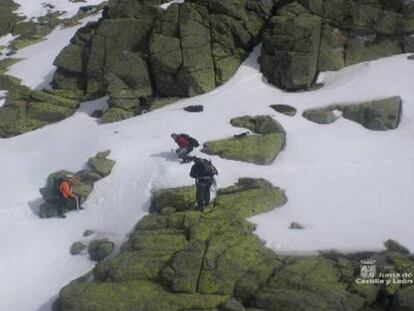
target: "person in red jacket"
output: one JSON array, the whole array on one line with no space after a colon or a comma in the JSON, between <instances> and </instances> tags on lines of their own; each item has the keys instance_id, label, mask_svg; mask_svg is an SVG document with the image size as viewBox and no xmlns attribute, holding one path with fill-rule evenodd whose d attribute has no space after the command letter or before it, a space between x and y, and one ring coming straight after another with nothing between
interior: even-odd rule
<instances>
[{"instance_id":1,"label":"person in red jacket","mask_svg":"<svg viewBox=\"0 0 414 311\"><path fill-rule=\"evenodd\" d=\"M73 177L69 179L70 180L65 179L60 183L59 190L61 198L61 202L58 206L58 217L61 218L65 218L65 215L63 215L63 204L64 206L68 200L69 202L70 200L72 209L84 209L80 207L80 205L79 196L75 193L73 191L73 185L74 185L80 182L80 178L77 176L73 176Z\"/></svg>"},{"instance_id":2,"label":"person in red jacket","mask_svg":"<svg viewBox=\"0 0 414 311\"><path fill-rule=\"evenodd\" d=\"M178 134L173 133L171 136L177 144L180 147L174 151L182 161L182 163L186 163L191 161L190 157L187 155L194 150L188 135L184 134Z\"/></svg>"}]
</instances>

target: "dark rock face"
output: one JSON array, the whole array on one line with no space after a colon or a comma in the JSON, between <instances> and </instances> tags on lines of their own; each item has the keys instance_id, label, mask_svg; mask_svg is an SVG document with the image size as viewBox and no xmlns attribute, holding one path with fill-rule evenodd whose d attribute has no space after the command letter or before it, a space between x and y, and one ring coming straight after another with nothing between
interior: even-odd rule
<instances>
[{"instance_id":1,"label":"dark rock face","mask_svg":"<svg viewBox=\"0 0 414 311\"><path fill-rule=\"evenodd\" d=\"M308 89L314 81L318 72L337 70L349 65L405 52L410 52L412 48L412 41L409 34L414 32L414 6L412 2L403 0L389 1L375 0L371 1L355 0L301 0L292 2L278 9L263 37L262 56L262 71L270 82L281 88L293 91L297 90Z\"/></svg>"},{"instance_id":2,"label":"dark rock face","mask_svg":"<svg viewBox=\"0 0 414 311\"><path fill-rule=\"evenodd\" d=\"M414 273L414 257L406 252L396 252L390 249L380 253L360 253L345 255L333 252L322 253L316 256L301 257L279 256L264 246L254 233L255 226L244 219L282 206L286 201L284 192L262 179L243 178L234 186L219 190L215 206L209 214L196 211L187 205L188 200L195 199L194 187L187 187L161 190L154 193L152 213L141 220L117 256L99 263L93 271L93 279L80 278L61 289L56 306L58 311L88 311L92 308L102 311L113 310L125 311L136 310L155 311L208 310L231 311L256 310L336 310L340 311L385 310L412 310L414 288L412 284L359 284L355 281L361 278L361 260L370 259L376 262L377 273Z\"/></svg>"},{"instance_id":3,"label":"dark rock face","mask_svg":"<svg viewBox=\"0 0 414 311\"><path fill-rule=\"evenodd\" d=\"M115 165L115 161L108 159L109 151L99 153L94 157L89 158L88 167L75 173L66 171L61 171L53 173L48 176L46 186L39 190L45 202L40 207L39 216L42 218L49 218L57 216L57 207L60 202L60 198L55 189L55 181L60 177L68 178L75 175L80 178L80 183L73 186L73 191L78 194L82 203L86 201L88 197L93 190L94 183L103 178L109 175ZM72 206L68 201L67 204L63 206L63 211L64 213L72 210Z\"/></svg>"},{"instance_id":4,"label":"dark rock face","mask_svg":"<svg viewBox=\"0 0 414 311\"><path fill-rule=\"evenodd\" d=\"M211 90L225 82L233 75L254 45L258 42L260 33L274 6L272 0L245 1L191 0L179 5L174 3L164 10L158 6L164 1L127 0L110 2L104 17L98 23L92 23L81 29L55 60L58 69L54 77L54 87L72 90L80 90L90 97L94 97L104 93L110 93L110 108L108 112L112 116L106 121L112 121L130 117L136 114L140 97L152 99L158 97L183 97L197 95Z\"/></svg>"}]
</instances>

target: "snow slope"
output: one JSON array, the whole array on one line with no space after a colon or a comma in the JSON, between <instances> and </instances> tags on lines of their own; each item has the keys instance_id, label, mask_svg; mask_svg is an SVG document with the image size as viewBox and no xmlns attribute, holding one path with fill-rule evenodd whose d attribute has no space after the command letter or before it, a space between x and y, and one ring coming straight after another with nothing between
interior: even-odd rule
<instances>
[{"instance_id":1,"label":"snow slope","mask_svg":"<svg viewBox=\"0 0 414 311\"><path fill-rule=\"evenodd\" d=\"M56 124L10 139L0 139L0 169L3 177L0 181L0 244L2 248L0 254L0 310L37 311L49 310L51 303L63 285L92 268L93 264L84 256L71 256L68 251L72 243L83 239L82 234L86 229L96 230L98 237L108 237L120 244L136 223L147 211L152 188L187 185L193 182L188 175L191 165L179 165L169 150L175 146L170 137L171 132L188 132L203 142L239 133L244 130L231 127L228 120L243 115L271 114L282 124L287 132L287 148L271 166L261 166L211 157L219 171L218 182L220 186L227 186L244 176L263 177L285 190L290 202L277 210L251 218L258 226L257 233L278 253L306 253L334 248L342 251L381 250L385 239L394 238L414 252L414 227L411 222L414 217L412 190L414 185L414 93L411 80L414 75L414 62L401 55L350 67L338 72L324 74L321 78L326 84L324 88L311 92L288 94L264 82L257 65L258 49L256 49L234 77L223 86L208 94L184 100L160 110L118 123L101 125L88 115L94 108L106 105L106 98L84 104L74 116ZM112 149L111 157L117 162L111 175L98 182L83 211L70 213L66 219L40 219L32 212L39 203L38 189L42 187L48 174L59 169L78 170L95 152ZM330 125L318 125L301 118L301 112L305 109L340 102L352 102L399 95L404 99L404 113L399 129L386 132L372 132L353 122L341 119ZM50 68L54 58L32 61L30 55L37 56L39 50L52 48L56 42L50 39L28 48L26 52L29 57L24 68L12 67L10 72L17 73L31 86L42 85L48 75L42 68ZM295 106L298 110L297 117L291 118L275 112L268 105L281 103ZM204 113L190 114L181 109L189 104L201 104L205 106ZM305 225L306 229L297 231L287 229L292 220Z\"/></svg>"},{"instance_id":2,"label":"snow slope","mask_svg":"<svg viewBox=\"0 0 414 311\"><path fill-rule=\"evenodd\" d=\"M15 11L20 15L23 15L27 17L27 19L35 18L46 15L48 12L48 10L66 12L62 17L69 18L75 15L78 11L79 7L87 5L97 5L103 2L103 0L88 0L84 2L71 2L68 0L48 0L44 1L36 0L15 0L13 1L21 6ZM52 9L44 4L48 4L53 7Z\"/></svg>"},{"instance_id":3,"label":"snow slope","mask_svg":"<svg viewBox=\"0 0 414 311\"><path fill-rule=\"evenodd\" d=\"M59 53L69 42L79 28L85 25L89 22L98 20L100 18L100 14L99 14L85 18L81 22L81 24L74 27L66 28L58 27L49 35L46 40L39 43L19 50L11 57L13 58L24 59L11 67L10 67L6 74L14 76L22 80L22 84L30 87L34 89L41 89L49 86L56 68L53 65L53 61Z\"/></svg>"}]
</instances>

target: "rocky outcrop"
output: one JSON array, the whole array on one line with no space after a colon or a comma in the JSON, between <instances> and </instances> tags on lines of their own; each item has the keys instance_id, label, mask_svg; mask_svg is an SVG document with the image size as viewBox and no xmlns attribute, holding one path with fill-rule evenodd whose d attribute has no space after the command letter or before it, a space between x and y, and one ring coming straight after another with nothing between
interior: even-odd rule
<instances>
[{"instance_id":1,"label":"rocky outcrop","mask_svg":"<svg viewBox=\"0 0 414 311\"><path fill-rule=\"evenodd\" d=\"M19 20L18 15L13 13L18 7L18 5L11 0L0 0L0 37L5 35L11 32L13 29L15 25Z\"/></svg>"},{"instance_id":2,"label":"rocky outcrop","mask_svg":"<svg viewBox=\"0 0 414 311\"><path fill-rule=\"evenodd\" d=\"M44 126L48 124L62 120L74 114L80 103L77 94L69 91L50 90L44 91L32 91L28 88L20 85L18 80L8 76L0 76L0 89L4 89L9 90L4 106L0 107L0 137L6 138L18 135Z\"/></svg>"},{"instance_id":3,"label":"rocky outcrop","mask_svg":"<svg viewBox=\"0 0 414 311\"><path fill-rule=\"evenodd\" d=\"M104 12L104 16L99 22L90 24L80 30L54 62L58 69L54 77L54 87L69 90L81 90L88 97L95 97L105 93L110 95L110 109L105 113L111 116L104 118L106 122L124 119L140 113L140 98L147 98L150 105L153 98L166 97L183 97L196 95L209 91L228 80L235 72L259 39L261 31L272 12L274 4L272 0L242 1L191 0L181 4L172 4L165 10L158 6L167 1L127 0L120 2L112 1Z\"/></svg>"},{"instance_id":4,"label":"rocky outcrop","mask_svg":"<svg viewBox=\"0 0 414 311\"><path fill-rule=\"evenodd\" d=\"M288 105L278 104L276 105L271 105L270 107L276 111L276 112L284 114L291 117L295 116L297 112L296 108L293 107Z\"/></svg>"},{"instance_id":5,"label":"rocky outcrop","mask_svg":"<svg viewBox=\"0 0 414 311\"><path fill-rule=\"evenodd\" d=\"M237 185L221 190L217 197L214 209L208 213L202 213L185 204L189 199L195 201L195 192L193 187L169 189L154 192L152 213L144 217L138 224L119 254L115 258L101 262L94 268L94 282L73 282L61 291L57 310L87 310L91 304L100 310L130 310L134 308L155 311L193 309L211 310L226 304L232 296L238 281L249 271L262 264L264 260L275 260L275 255L268 249L264 248L258 237L252 234L255 227L244 218L282 206L287 201L283 191L262 180L242 179ZM111 291L110 298L102 301L100 294ZM171 211L171 207L176 207L176 211ZM168 213L163 212L167 208Z\"/></svg>"},{"instance_id":6,"label":"rocky outcrop","mask_svg":"<svg viewBox=\"0 0 414 311\"><path fill-rule=\"evenodd\" d=\"M89 254L91 259L95 261L100 262L104 260L106 258L112 253L115 247L115 246L114 242L110 241L107 239L102 239L98 240L94 240L89 244L88 251Z\"/></svg>"},{"instance_id":7,"label":"rocky outcrop","mask_svg":"<svg viewBox=\"0 0 414 311\"><path fill-rule=\"evenodd\" d=\"M412 310L414 280L410 277L404 277L407 282L398 284L386 284L384 280L376 284L361 284L364 280L361 268L366 261L376 264L377 273L394 273L390 280L402 280L404 273L409 274L414 272L414 257L408 253L389 250L379 253L360 253L345 255L333 252L322 253L316 256L302 257L278 256L263 245L254 233L254 225L244 219L271 210L284 204L286 200L284 192L263 179L243 178L236 185L219 190L213 210L207 213L195 210L186 203L195 199L194 187L167 189L155 192L151 212L139 222L118 255L98 264L89 278L84 277L74 281L62 289L55 305L58 311L90 311L92 305L95 310L143 310L147 311L182 310L216 310L220 311L237 310L336 310L341 311L384 310Z\"/></svg>"},{"instance_id":8,"label":"rocky outcrop","mask_svg":"<svg viewBox=\"0 0 414 311\"><path fill-rule=\"evenodd\" d=\"M202 152L212 155L217 155L223 158L253 163L260 165L268 165L272 163L285 146L285 133L282 127L279 123L269 116L261 116L253 117L246 116L238 118L232 119L231 124L236 127L241 127L249 129L257 135L243 135L225 139L204 143Z\"/></svg>"},{"instance_id":9,"label":"rocky outcrop","mask_svg":"<svg viewBox=\"0 0 414 311\"><path fill-rule=\"evenodd\" d=\"M349 65L406 52L413 52L413 41L411 35L414 31L414 5L411 1L399 0L393 1L375 0L371 1L355 0L300 0L292 1L278 9L263 37L261 63L262 71L270 82L281 88L292 91L307 89L313 84L319 72L337 70Z\"/></svg>"},{"instance_id":10,"label":"rocky outcrop","mask_svg":"<svg viewBox=\"0 0 414 311\"><path fill-rule=\"evenodd\" d=\"M365 102L358 104L345 105L341 104L335 104L324 108L310 109L303 112L303 117L316 123L323 124L327 124L335 122L338 118L343 117L358 123L368 129L380 131L396 129L398 126L401 118L402 108L402 101L400 97L392 97L384 99Z\"/></svg>"},{"instance_id":11,"label":"rocky outcrop","mask_svg":"<svg viewBox=\"0 0 414 311\"><path fill-rule=\"evenodd\" d=\"M40 205L39 217L44 218L57 217L57 205L62 203L56 189L56 181L61 178L69 179L72 176L78 176L81 181L73 186L73 191L78 194L80 198L80 202L84 203L92 191L93 191L94 183L109 175L115 164L115 161L108 159L109 151L99 153L95 156L89 159L87 167L75 173L66 171L61 171L53 173L48 176L46 186L39 190L45 202ZM63 206L63 211L64 213L72 210L72 206L69 201L67 204Z\"/></svg>"}]
</instances>

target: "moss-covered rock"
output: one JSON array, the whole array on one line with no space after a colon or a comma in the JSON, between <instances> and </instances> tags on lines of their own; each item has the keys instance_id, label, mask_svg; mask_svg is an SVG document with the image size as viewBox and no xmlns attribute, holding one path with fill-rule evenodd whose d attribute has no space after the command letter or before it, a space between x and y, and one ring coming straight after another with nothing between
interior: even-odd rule
<instances>
[{"instance_id":1,"label":"moss-covered rock","mask_svg":"<svg viewBox=\"0 0 414 311\"><path fill-rule=\"evenodd\" d=\"M384 243L384 244L388 251L396 252L404 254L409 254L409 250L405 247L397 242L397 241L390 239Z\"/></svg>"},{"instance_id":2,"label":"moss-covered rock","mask_svg":"<svg viewBox=\"0 0 414 311\"><path fill-rule=\"evenodd\" d=\"M74 243L73 243L70 249L70 253L73 255L77 255L81 253L88 248L88 247L81 242L76 242Z\"/></svg>"},{"instance_id":3,"label":"moss-covered rock","mask_svg":"<svg viewBox=\"0 0 414 311\"><path fill-rule=\"evenodd\" d=\"M284 114L288 116L295 116L297 111L296 108L292 107L293 106L278 104L280 105L271 105L270 107L276 111L280 113Z\"/></svg>"},{"instance_id":4,"label":"moss-covered rock","mask_svg":"<svg viewBox=\"0 0 414 311\"><path fill-rule=\"evenodd\" d=\"M13 13L19 6L11 0L3 0L1 1L0 2L0 37L1 37L11 32L20 18L16 15L18 14Z\"/></svg>"},{"instance_id":5,"label":"moss-covered rock","mask_svg":"<svg viewBox=\"0 0 414 311\"><path fill-rule=\"evenodd\" d=\"M310 121L320 124L329 124L335 122L340 117L336 114L335 114L332 107L327 107L329 108L321 108L311 109L305 110L302 114L302 116Z\"/></svg>"},{"instance_id":6,"label":"moss-covered rock","mask_svg":"<svg viewBox=\"0 0 414 311\"><path fill-rule=\"evenodd\" d=\"M144 97L149 103L154 98L184 97L197 95L209 91L228 80L235 72L259 39L263 28L275 5L272 1L234 1L228 2L196 0L172 4L165 9L160 8L158 4L165 1L152 2L144 0L136 1L128 0L121 3L113 1L109 3L100 21L86 26L79 30L69 45L60 54L54 62L58 68L54 76L54 86L58 88L80 90L90 99L109 92L111 109L104 115L104 122L118 121L139 114L140 97ZM155 102L151 110L158 106Z\"/></svg>"},{"instance_id":7,"label":"moss-covered rock","mask_svg":"<svg viewBox=\"0 0 414 311\"><path fill-rule=\"evenodd\" d=\"M79 99L74 97L76 93L69 92L41 91L33 91L24 86L20 85L20 81L11 77L0 75L0 88L9 90L4 107L0 107L0 137L11 137L39 128L46 125L66 118L73 115L79 105Z\"/></svg>"},{"instance_id":8,"label":"moss-covered rock","mask_svg":"<svg viewBox=\"0 0 414 311\"><path fill-rule=\"evenodd\" d=\"M138 310L159 311L172 310L170 311L191 310L206 310L213 309L217 306L227 301L227 296L193 294L174 294L169 292L160 285L152 282L138 280L134 281L117 283L98 283L96 284L87 282L79 283L72 283L61 291L59 301L57 305L58 310L88 311L92 310L109 311L117 310L122 311Z\"/></svg>"},{"instance_id":9,"label":"moss-covered rock","mask_svg":"<svg viewBox=\"0 0 414 311\"><path fill-rule=\"evenodd\" d=\"M266 135L264 134L279 133L284 133L283 127L279 124L276 120L269 116L258 116L254 117L246 116L235 118L230 121L232 126L246 128L257 134L261 134Z\"/></svg>"},{"instance_id":10,"label":"moss-covered rock","mask_svg":"<svg viewBox=\"0 0 414 311\"><path fill-rule=\"evenodd\" d=\"M217 155L226 159L235 160L252 163L260 165L267 165L271 164L282 150L284 146L285 134L276 133L275 134L261 135L251 135L240 138L232 138L209 142L204 144L202 152L212 155Z\"/></svg>"},{"instance_id":11,"label":"moss-covered rock","mask_svg":"<svg viewBox=\"0 0 414 311\"><path fill-rule=\"evenodd\" d=\"M140 221L119 254L98 264L93 273L93 279L82 278L66 286L60 293L57 305L59 311L74 310L232 310L336 310L340 311L369 310L389 310L389 305L393 306L393 310L410 310L412 286L401 286L382 288L376 285L358 285L355 280L360 277L360 260L369 258L376 260L378 272L394 271L411 273L410 267L414 267L414 258L406 253L387 251L380 253L359 253L346 255L333 252L322 253L318 256L302 257L277 256L260 241L253 233L255 226L244 219L285 204L286 198L281 190L272 186L268 181L261 179L243 178L236 184L218 191L215 207L209 214L177 206L186 202L183 198L192 188L188 187L162 190L154 192L153 201L158 200L157 207ZM171 208L168 203L169 197L177 209ZM178 199L175 193L181 193ZM169 213L162 212L169 209Z\"/></svg>"},{"instance_id":12,"label":"moss-covered rock","mask_svg":"<svg viewBox=\"0 0 414 311\"><path fill-rule=\"evenodd\" d=\"M88 252L92 260L99 262L103 260L109 256L112 252L113 251L115 246L113 242L112 242L107 239L101 239L99 240L94 240L90 243L88 248Z\"/></svg>"},{"instance_id":13,"label":"moss-covered rock","mask_svg":"<svg viewBox=\"0 0 414 311\"><path fill-rule=\"evenodd\" d=\"M340 116L358 123L368 129L377 131L390 130L397 128L401 119L402 105L402 101L400 97L392 97L383 99L370 101L361 103L349 104L336 104L321 108L311 109L304 111L303 116L307 119L316 123L323 124L334 123Z\"/></svg>"},{"instance_id":14,"label":"moss-covered rock","mask_svg":"<svg viewBox=\"0 0 414 311\"><path fill-rule=\"evenodd\" d=\"M294 1L279 2L279 7L265 32L263 39L261 62L262 71L270 82L283 89L292 90L310 89L316 77L319 72L337 70L349 65L393 55L411 50L411 41L407 35L414 32L413 14L414 6L412 2L401 0L393 1L391 6L386 1L334 0L302 0Z\"/></svg>"},{"instance_id":15,"label":"moss-covered rock","mask_svg":"<svg viewBox=\"0 0 414 311\"><path fill-rule=\"evenodd\" d=\"M137 306L143 305L153 310L183 310L192 309L213 310L229 301L238 280L245 276L248 271L265 265L265 261L276 265L280 261L270 261L274 256L271 251L263 247L260 239L251 233L255 227L244 218L283 205L286 199L283 192L264 180L242 179L239 183L220 192L215 209L207 214L187 209L185 197L191 192L195 192L194 187L188 187L155 191L153 198L153 212L141 220L127 242L122 248L120 254L111 259L99 263L94 271L94 281L90 283L74 282L61 291L59 302L59 310L88 310L90 303L100 310L104 310L108 305L118 310L132 305ZM100 296L101 290L110 285L111 295L102 301ZM140 296L134 292L134 284L141 284L140 291L148 291L146 295ZM171 205L177 207L176 211L166 215L161 212L165 209L170 209ZM233 300L233 305L242 305ZM122 300L118 297L123 293ZM76 300L75 295L81 295Z\"/></svg>"},{"instance_id":16,"label":"moss-covered rock","mask_svg":"<svg viewBox=\"0 0 414 311\"><path fill-rule=\"evenodd\" d=\"M134 116L133 112L118 108L112 107L114 108L110 108L103 113L102 120L103 123L110 123L124 120L130 118Z\"/></svg>"},{"instance_id":17,"label":"moss-covered rock","mask_svg":"<svg viewBox=\"0 0 414 311\"><path fill-rule=\"evenodd\" d=\"M351 105L342 107L343 113L343 117L359 123L365 127L372 130L389 130L397 128L400 122L402 107L402 101L400 97L394 97L366 102L357 105Z\"/></svg>"},{"instance_id":18,"label":"moss-covered rock","mask_svg":"<svg viewBox=\"0 0 414 311\"><path fill-rule=\"evenodd\" d=\"M272 163L285 146L285 134L281 125L275 120L269 116L255 116L257 117L244 116L230 120L232 125L238 127L243 127L249 129L259 135L245 135L204 143L202 152L213 155L217 155L226 159L236 160L263 165L268 165Z\"/></svg>"},{"instance_id":19,"label":"moss-covered rock","mask_svg":"<svg viewBox=\"0 0 414 311\"><path fill-rule=\"evenodd\" d=\"M187 187L184 187L168 189L156 191L154 192L151 206L151 210L155 212L159 212L163 209L167 207L173 207L180 210L191 208L195 202L195 186L191 186Z\"/></svg>"},{"instance_id":20,"label":"moss-covered rock","mask_svg":"<svg viewBox=\"0 0 414 311\"><path fill-rule=\"evenodd\" d=\"M314 81L317 73L317 69L321 34L321 18L309 14L297 15L291 15L288 13L285 15L273 17L263 39L261 62L261 68L264 74L270 82L285 89L292 90L305 89L310 87Z\"/></svg>"}]
</instances>

